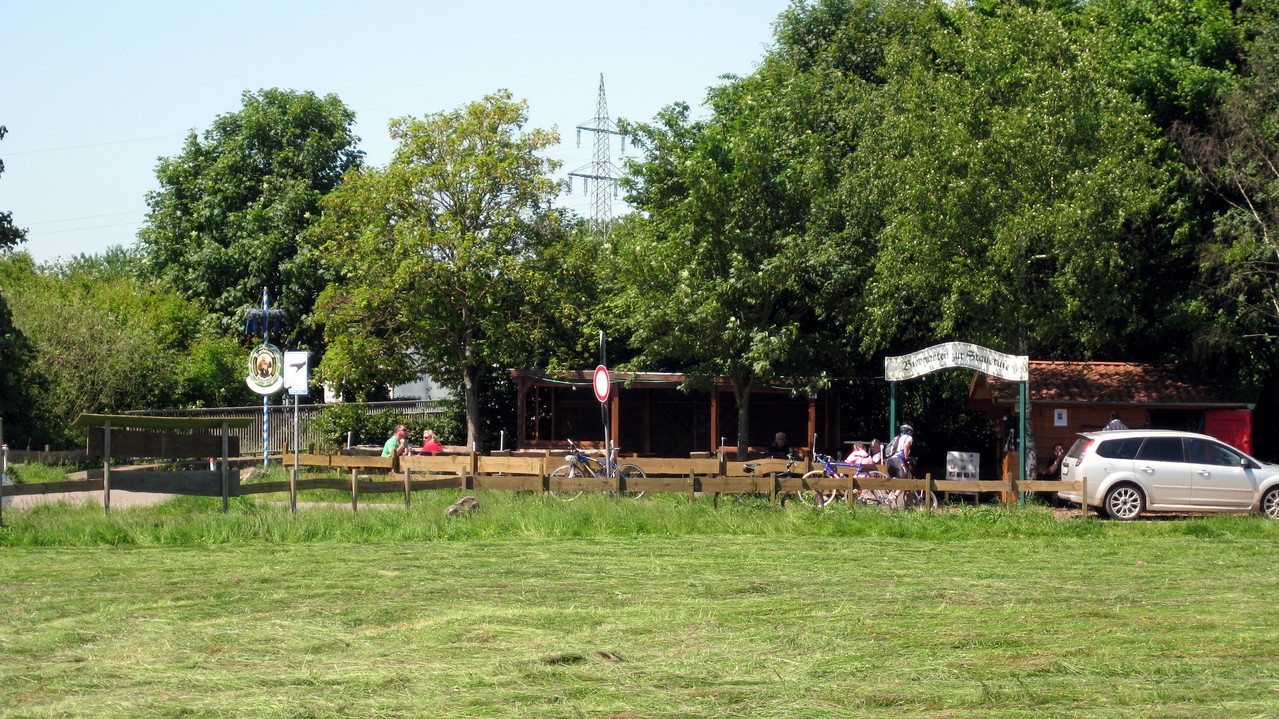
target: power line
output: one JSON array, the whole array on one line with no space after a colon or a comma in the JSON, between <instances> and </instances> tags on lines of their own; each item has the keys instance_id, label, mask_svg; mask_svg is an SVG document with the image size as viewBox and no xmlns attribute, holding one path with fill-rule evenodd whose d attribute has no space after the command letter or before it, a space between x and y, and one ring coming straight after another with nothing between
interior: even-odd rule
<instances>
[{"instance_id":1,"label":"power line","mask_svg":"<svg viewBox=\"0 0 1279 719\"><path fill-rule=\"evenodd\" d=\"M23 155L93 148L98 147L145 142L167 139L171 139L177 137L185 137L185 135L166 135L143 138L139 138L69 146L10 152L3 152L4 156L9 157Z\"/></svg>"}]
</instances>

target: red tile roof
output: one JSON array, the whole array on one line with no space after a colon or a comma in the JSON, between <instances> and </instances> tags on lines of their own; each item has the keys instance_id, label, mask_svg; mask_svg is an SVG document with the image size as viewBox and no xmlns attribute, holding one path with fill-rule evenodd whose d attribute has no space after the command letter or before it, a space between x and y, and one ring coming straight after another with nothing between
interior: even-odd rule
<instances>
[{"instance_id":1,"label":"red tile roof","mask_svg":"<svg viewBox=\"0 0 1279 719\"><path fill-rule=\"evenodd\" d=\"M1185 406L1200 405L1243 404L1232 399L1221 384L1192 378L1186 373L1169 366L1119 362L1072 362L1030 361L1029 401L1044 403L1079 403L1177 405ZM1000 404L1016 401L1019 392L1018 383L988 377L990 395Z\"/></svg>"}]
</instances>

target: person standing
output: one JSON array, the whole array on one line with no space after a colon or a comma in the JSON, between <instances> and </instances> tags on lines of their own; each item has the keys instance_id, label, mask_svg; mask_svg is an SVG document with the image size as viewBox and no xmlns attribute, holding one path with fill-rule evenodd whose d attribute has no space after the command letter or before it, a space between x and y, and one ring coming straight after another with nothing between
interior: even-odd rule
<instances>
[{"instance_id":1,"label":"person standing","mask_svg":"<svg viewBox=\"0 0 1279 719\"><path fill-rule=\"evenodd\" d=\"M397 457L402 456L408 453L407 438L407 429L405 425L399 423L396 427L391 437L385 442L381 456L384 457Z\"/></svg>"},{"instance_id":2,"label":"person standing","mask_svg":"<svg viewBox=\"0 0 1279 719\"><path fill-rule=\"evenodd\" d=\"M1112 411L1110 414L1110 421L1103 428L1103 430L1125 430L1129 428L1120 420L1118 412Z\"/></svg>"},{"instance_id":3,"label":"person standing","mask_svg":"<svg viewBox=\"0 0 1279 719\"><path fill-rule=\"evenodd\" d=\"M909 462L913 443L913 427L908 424L902 424L899 429L899 434L893 439L885 453L887 457L887 463L890 475L894 478L911 478L911 471Z\"/></svg>"},{"instance_id":4,"label":"person standing","mask_svg":"<svg viewBox=\"0 0 1279 719\"><path fill-rule=\"evenodd\" d=\"M1040 479L1045 480L1060 480L1061 466L1066 454L1066 450L1063 444L1058 443L1053 446L1054 459L1045 472L1040 475Z\"/></svg>"}]
</instances>

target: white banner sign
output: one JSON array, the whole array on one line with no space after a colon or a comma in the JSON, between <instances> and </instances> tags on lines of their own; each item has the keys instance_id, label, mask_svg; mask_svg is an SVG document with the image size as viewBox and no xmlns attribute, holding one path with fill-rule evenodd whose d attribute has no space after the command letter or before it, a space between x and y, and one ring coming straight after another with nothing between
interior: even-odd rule
<instances>
[{"instance_id":1,"label":"white banner sign","mask_svg":"<svg viewBox=\"0 0 1279 719\"><path fill-rule=\"evenodd\" d=\"M908 355L885 358L885 380L890 381L899 381L918 377L938 370L958 367L971 369L1010 381L1028 381L1029 361L1027 356L1008 355L977 345L961 342L951 342L937 345Z\"/></svg>"},{"instance_id":2,"label":"white banner sign","mask_svg":"<svg viewBox=\"0 0 1279 719\"><path fill-rule=\"evenodd\" d=\"M306 395L309 391L309 353L304 351L286 351L282 354L284 359L283 370L283 378L285 387L291 395Z\"/></svg>"}]
</instances>

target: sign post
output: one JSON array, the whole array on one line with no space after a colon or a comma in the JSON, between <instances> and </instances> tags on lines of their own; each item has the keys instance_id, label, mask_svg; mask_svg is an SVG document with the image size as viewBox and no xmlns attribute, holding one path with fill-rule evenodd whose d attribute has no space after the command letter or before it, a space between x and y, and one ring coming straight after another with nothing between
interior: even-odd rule
<instances>
[{"instance_id":1,"label":"sign post","mask_svg":"<svg viewBox=\"0 0 1279 719\"><path fill-rule=\"evenodd\" d=\"M601 416L604 429L604 439L606 475L611 478L614 474L611 468L612 459L612 448L608 408L608 403L611 391L611 381L607 367L606 342L604 330L600 330L599 339L600 363L595 370L593 376L593 390L597 399L601 404Z\"/></svg>"},{"instance_id":2,"label":"sign post","mask_svg":"<svg viewBox=\"0 0 1279 719\"><path fill-rule=\"evenodd\" d=\"M1029 377L1029 356L1009 355L974 344L962 342L947 342L906 355L885 358L885 379L890 382L890 437L897 433L896 416L896 382L925 375L938 370L950 368L968 368L1009 381L1020 383L1019 413L1020 417L1019 451L1020 461L1020 480L1026 479L1026 441L1027 388ZM1024 504L1024 492L1021 496Z\"/></svg>"},{"instance_id":3,"label":"sign post","mask_svg":"<svg viewBox=\"0 0 1279 719\"><path fill-rule=\"evenodd\" d=\"M309 353L302 351L284 351L283 382L285 387L294 400L293 433L294 465L290 482L290 508L291 514L296 512L297 483L299 472L299 456L300 450L298 402L301 395L308 394L309 379L308 375Z\"/></svg>"}]
</instances>

